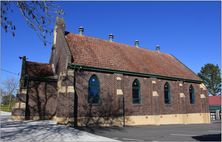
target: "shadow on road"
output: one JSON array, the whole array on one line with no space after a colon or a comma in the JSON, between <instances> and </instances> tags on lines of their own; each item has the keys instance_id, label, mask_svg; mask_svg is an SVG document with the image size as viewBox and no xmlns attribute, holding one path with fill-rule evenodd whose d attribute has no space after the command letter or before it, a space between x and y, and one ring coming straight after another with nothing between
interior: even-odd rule
<instances>
[{"instance_id":1,"label":"shadow on road","mask_svg":"<svg viewBox=\"0 0 222 142\"><path fill-rule=\"evenodd\" d=\"M91 126L83 127L85 126L82 126L75 128L82 131L86 131L87 132L96 134L101 133L105 133L111 131L125 131L125 127L113 126L104 127L102 126Z\"/></svg>"},{"instance_id":2,"label":"shadow on road","mask_svg":"<svg viewBox=\"0 0 222 142\"><path fill-rule=\"evenodd\" d=\"M62 125L50 124L50 121L10 121L6 122L2 122L1 125L1 140L6 141L18 141L22 140L29 141L43 141L47 138L50 138L50 140L56 140L52 137L62 136L64 134L69 134L77 138L80 134L80 131L70 127ZM33 138L32 135L35 135Z\"/></svg>"},{"instance_id":3,"label":"shadow on road","mask_svg":"<svg viewBox=\"0 0 222 142\"><path fill-rule=\"evenodd\" d=\"M199 141L221 141L221 134L220 133L218 134L210 134L206 135L194 136L192 138Z\"/></svg>"}]
</instances>

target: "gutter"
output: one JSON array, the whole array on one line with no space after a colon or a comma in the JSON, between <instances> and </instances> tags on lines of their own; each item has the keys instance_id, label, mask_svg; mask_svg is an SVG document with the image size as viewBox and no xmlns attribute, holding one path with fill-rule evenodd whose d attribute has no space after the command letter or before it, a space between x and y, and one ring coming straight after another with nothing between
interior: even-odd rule
<instances>
[{"instance_id":1,"label":"gutter","mask_svg":"<svg viewBox=\"0 0 222 142\"><path fill-rule=\"evenodd\" d=\"M101 68L89 66L82 65L71 63L69 63L68 66L69 69L77 70L76 69L88 71L100 72L107 73L111 73L111 74L113 73L126 75L131 76L145 77L150 78L154 78L168 80L176 81L180 81L192 83L196 83L200 84L204 81L198 80L186 79L184 78L172 77L160 75L155 74L143 73L127 71L123 70L119 70L106 68Z\"/></svg>"}]
</instances>

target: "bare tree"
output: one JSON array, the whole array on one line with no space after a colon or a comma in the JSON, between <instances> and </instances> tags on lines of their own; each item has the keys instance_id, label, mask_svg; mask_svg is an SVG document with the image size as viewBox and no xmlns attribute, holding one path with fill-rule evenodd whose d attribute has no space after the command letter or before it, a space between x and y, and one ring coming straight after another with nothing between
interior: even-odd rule
<instances>
[{"instance_id":1,"label":"bare tree","mask_svg":"<svg viewBox=\"0 0 222 142\"><path fill-rule=\"evenodd\" d=\"M0 101L2 105L3 101L3 97L6 96L6 93L3 89L1 85L0 88Z\"/></svg>"},{"instance_id":2,"label":"bare tree","mask_svg":"<svg viewBox=\"0 0 222 142\"><path fill-rule=\"evenodd\" d=\"M18 86L18 81L14 78L10 78L6 80L1 84L3 84L3 88L6 93L6 94L9 98L9 108L11 108L12 98L14 93L15 95L16 91L16 90Z\"/></svg>"},{"instance_id":3,"label":"bare tree","mask_svg":"<svg viewBox=\"0 0 222 142\"><path fill-rule=\"evenodd\" d=\"M63 10L57 5L53 2L47 1L5 1L1 2L1 16L0 20L1 26L5 32L10 32L14 38L15 34L16 28L16 26L15 22L11 16L15 9L19 9L26 22L28 26L36 32L39 38L43 41L45 46L50 40L49 39L49 38L52 34L53 30L53 26L52 25L55 21L55 17L63 14Z\"/></svg>"}]
</instances>

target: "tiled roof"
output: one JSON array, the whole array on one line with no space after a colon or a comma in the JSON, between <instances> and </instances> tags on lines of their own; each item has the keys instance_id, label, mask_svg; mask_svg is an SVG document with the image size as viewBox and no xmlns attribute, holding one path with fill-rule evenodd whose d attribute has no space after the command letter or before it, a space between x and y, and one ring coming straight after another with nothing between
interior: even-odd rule
<instances>
[{"instance_id":1,"label":"tiled roof","mask_svg":"<svg viewBox=\"0 0 222 142\"><path fill-rule=\"evenodd\" d=\"M73 58L73 63L88 66L111 69L128 71L142 73L146 73L166 76L171 77L176 77L180 78L196 80L200 81L201 79L194 73L174 57L171 55L160 52L150 50L142 48L138 48L124 44L113 42L91 37L77 35L72 33L66 33L66 39L68 44Z\"/></svg>"},{"instance_id":2,"label":"tiled roof","mask_svg":"<svg viewBox=\"0 0 222 142\"><path fill-rule=\"evenodd\" d=\"M221 96L209 96L209 105L215 106L219 106L220 105L221 107Z\"/></svg>"},{"instance_id":3,"label":"tiled roof","mask_svg":"<svg viewBox=\"0 0 222 142\"><path fill-rule=\"evenodd\" d=\"M54 75L50 64L42 63L27 61L26 62L26 68L27 74L31 77L47 77L52 76Z\"/></svg>"}]
</instances>

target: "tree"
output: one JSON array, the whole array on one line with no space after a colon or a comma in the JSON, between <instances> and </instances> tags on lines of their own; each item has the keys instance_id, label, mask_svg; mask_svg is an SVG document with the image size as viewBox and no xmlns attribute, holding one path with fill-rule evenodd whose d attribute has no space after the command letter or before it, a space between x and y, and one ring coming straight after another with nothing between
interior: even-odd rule
<instances>
[{"instance_id":1,"label":"tree","mask_svg":"<svg viewBox=\"0 0 222 142\"><path fill-rule=\"evenodd\" d=\"M208 64L204 65L201 69L200 73L198 73L198 75L204 82L204 83L206 86L210 94L214 96L219 95L217 94L221 92L221 82L220 69L218 65L211 64Z\"/></svg>"},{"instance_id":2,"label":"tree","mask_svg":"<svg viewBox=\"0 0 222 142\"><path fill-rule=\"evenodd\" d=\"M0 100L1 104L5 104L6 100L5 102L4 96L6 96L6 92L3 90L1 86L0 87Z\"/></svg>"},{"instance_id":3,"label":"tree","mask_svg":"<svg viewBox=\"0 0 222 142\"><path fill-rule=\"evenodd\" d=\"M3 85L3 87L4 91L3 90L0 92L4 92L5 92L6 93L1 93L2 99L2 103L10 105L9 106L9 108L11 108L12 102L12 100L15 100L15 96L16 90L18 86L18 81L14 78L10 78L6 80L2 83ZM3 95L4 94L6 95Z\"/></svg>"},{"instance_id":4,"label":"tree","mask_svg":"<svg viewBox=\"0 0 222 142\"><path fill-rule=\"evenodd\" d=\"M9 95L5 94L4 96L3 94L1 100L2 98L1 103L1 104L6 105L10 105L9 108L12 106L9 104L14 104L12 103L16 101L16 97L13 95Z\"/></svg>"},{"instance_id":5,"label":"tree","mask_svg":"<svg viewBox=\"0 0 222 142\"><path fill-rule=\"evenodd\" d=\"M53 2L47 1L2 1L1 4L1 16L0 20L1 26L5 32L10 32L14 38L15 35L16 27L12 17L10 17L10 13L12 14L16 8L19 9L26 22L28 26L36 32L39 38L43 41L44 45L45 45L49 42L48 38L52 35L53 29L51 25L52 24L54 24L55 18L55 17L63 14L63 10L59 8L60 7Z\"/></svg>"}]
</instances>

